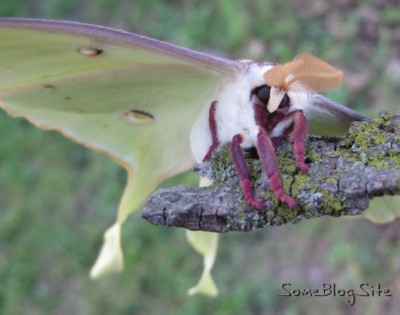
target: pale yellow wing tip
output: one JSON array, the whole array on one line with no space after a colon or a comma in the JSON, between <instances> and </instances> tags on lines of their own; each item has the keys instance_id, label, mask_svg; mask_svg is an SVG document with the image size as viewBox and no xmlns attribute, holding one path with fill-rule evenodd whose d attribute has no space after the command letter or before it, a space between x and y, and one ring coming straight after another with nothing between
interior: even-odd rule
<instances>
[{"instance_id":1,"label":"pale yellow wing tip","mask_svg":"<svg viewBox=\"0 0 400 315\"><path fill-rule=\"evenodd\" d=\"M210 273L204 273L201 278L198 284L194 287L188 290L188 295L191 296L198 294L203 294L212 297L216 297L218 294L218 289Z\"/></svg>"},{"instance_id":2,"label":"pale yellow wing tip","mask_svg":"<svg viewBox=\"0 0 400 315\"><path fill-rule=\"evenodd\" d=\"M210 257L214 259L216 254L216 250L218 239L218 234L214 233L207 232L201 231L192 231L186 230L186 234L187 240L192 247L201 255Z\"/></svg>"},{"instance_id":3,"label":"pale yellow wing tip","mask_svg":"<svg viewBox=\"0 0 400 315\"><path fill-rule=\"evenodd\" d=\"M120 243L121 223L116 223L108 229L104 234L104 240L102 248L98 257L95 263L90 272L90 276L93 280L111 273L119 272L123 270L123 255Z\"/></svg>"},{"instance_id":4,"label":"pale yellow wing tip","mask_svg":"<svg viewBox=\"0 0 400 315\"><path fill-rule=\"evenodd\" d=\"M206 232L198 231L195 232L186 230L187 238L189 242L195 250L203 256L204 269L198 284L194 287L188 290L188 295L192 296L196 294L203 294L211 297L215 297L218 293L217 287L211 275L211 270L215 261L218 243L218 234Z\"/></svg>"},{"instance_id":5,"label":"pale yellow wing tip","mask_svg":"<svg viewBox=\"0 0 400 315\"><path fill-rule=\"evenodd\" d=\"M400 196L384 196L375 198L370 202L370 206L367 210L363 212L362 217L376 224L385 224L391 222L396 219L400 217L400 209L399 205L400 201Z\"/></svg>"}]
</instances>

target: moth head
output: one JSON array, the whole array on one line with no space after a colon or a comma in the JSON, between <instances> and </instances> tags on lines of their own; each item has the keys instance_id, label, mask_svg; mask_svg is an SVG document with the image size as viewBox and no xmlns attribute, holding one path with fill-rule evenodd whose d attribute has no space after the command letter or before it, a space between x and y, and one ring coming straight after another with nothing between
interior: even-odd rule
<instances>
[{"instance_id":1,"label":"moth head","mask_svg":"<svg viewBox=\"0 0 400 315\"><path fill-rule=\"evenodd\" d=\"M270 94L267 106L267 110L272 113L277 110L289 91L300 93L317 93L326 91L335 87L341 84L343 77L343 73L339 70L318 58L308 53L304 53L296 56L292 61L285 64L279 64L264 73L264 78L265 82L270 88Z\"/></svg>"},{"instance_id":2,"label":"moth head","mask_svg":"<svg viewBox=\"0 0 400 315\"><path fill-rule=\"evenodd\" d=\"M271 86L267 85L257 86L252 92L252 95L255 95L260 103L264 105L266 107L269 105L271 96L271 90L272 90ZM285 107L289 105L289 98L287 94L285 93L281 99L280 97L280 101L277 108L281 108Z\"/></svg>"}]
</instances>

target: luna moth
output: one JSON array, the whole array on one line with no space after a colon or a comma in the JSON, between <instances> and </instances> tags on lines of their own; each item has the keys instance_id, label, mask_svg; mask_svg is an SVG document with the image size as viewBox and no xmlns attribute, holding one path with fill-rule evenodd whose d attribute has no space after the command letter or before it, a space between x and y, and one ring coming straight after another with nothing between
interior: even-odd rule
<instances>
[{"instance_id":1,"label":"luna moth","mask_svg":"<svg viewBox=\"0 0 400 315\"><path fill-rule=\"evenodd\" d=\"M225 143L231 143L232 159L241 180L245 198L250 205L262 209L263 203L252 195L250 178L242 154L242 148L255 146L262 161L272 189L280 200L292 207L296 206L295 200L283 191L274 149L281 139L288 136L293 143L297 164L302 171L308 171L304 159L304 141L308 132L321 135L333 135L346 132L351 121L366 119L362 115L319 94L341 82L341 72L309 54L300 55L291 62L283 65L249 61L233 61L190 50L143 36L105 27L72 22L29 19L0 18L0 106L12 116L25 118L40 128L54 130L83 145L106 154L123 166L128 172L127 184L120 203L116 223L106 231L103 247L90 275L97 277L111 271L121 270L123 265L120 238L121 226L129 214L140 206L161 181L191 168L194 163L209 159L214 149ZM213 264L213 257L208 257L207 273ZM208 240L212 247L215 252L215 240ZM212 281L205 275L205 283Z\"/></svg>"}]
</instances>

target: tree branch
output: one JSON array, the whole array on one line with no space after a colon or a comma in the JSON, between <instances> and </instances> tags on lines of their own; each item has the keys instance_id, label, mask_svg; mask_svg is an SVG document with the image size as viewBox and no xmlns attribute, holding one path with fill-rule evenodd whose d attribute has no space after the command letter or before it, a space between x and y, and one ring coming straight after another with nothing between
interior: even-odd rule
<instances>
[{"instance_id":1,"label":"tree branch","mask_svg":"<svg viewBox=\"0 0 400 315\"><path fill-rule=\"evenodd\" d=\"M268 228L288 223L296 223L304 219L326 215L335 216L359 214L367 208L370 200L376 196L400 194L400 114L382 114L374 120L354 123L350 129L349 133L345 138L310 137L306 145L306 154L309 172L303 175L296 167L292 148L290 144L284 143L276 149L285 191L295 198L298 204L298 208L290 209L279 201L269 189L268 181L262 169L260 162L254 155L253 151L246 152L246 159L252 174L254 191L257 198L265 201L265 210L261 211L252 208L245 203L238 178L230 160L229 148L223 147L215 152L210 162L200 164L195 169L196 173L214 180L213 186L203 188L182 186L158 190L147 200L142 217L154 224L187 228L191 230L199 230L216 232L239 231L247 231L259 228Z\"/></svg>"}]
</instances>

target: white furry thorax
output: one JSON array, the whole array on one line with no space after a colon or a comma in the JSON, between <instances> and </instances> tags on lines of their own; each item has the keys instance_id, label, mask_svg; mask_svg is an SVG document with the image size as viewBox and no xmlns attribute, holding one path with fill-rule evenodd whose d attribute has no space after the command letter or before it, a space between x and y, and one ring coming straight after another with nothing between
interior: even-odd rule
<instances>
[{"instance_id":1,"label":"white furry thorax","mask_svg":"<svg viewBox=\"0 0 400 315\"><path fill-rule=\"evenodd\" d=\"M250 95L251 91L256 87L264 84L263 74L272 66L259 65L255 63L251 63L245 72L240 73L225 84L225 85L217 95L214 101L218 102L216 106L215 118L217 127L217 134L220 145L230 142L235 134L242 134L244 139L243 146L249 147L255 144L252 140L254 134L258 129L255 123L254 116L254 110ZM197 162L201 162L212 143L211 134L209 124L209 110L211 103L206 105L192 129L190 138L192 153Z\"/></svg>"},{"instance_id":2,"label":"white furry thorax","mask_svg":"<svg viewBox=\"0 0 400 315\"><path fill-rule=\"evenodd\" d=\"M217 135L220 145L231 142L233 137L241 133L243 141L241 146L245 148L255 146L259 128L255 121L255 116L251 91L255 88L265 84L264 77L264 73L274 66L266 65L251 62L246 72L238 73L238 75L226 83L213 101L217 101L215 115L215 119L217 127ZM209 123L209 110L211 103L206 105L193 127L190 135L191 151L197 163L201 162L208 151L212 143L211 133ZM286 127L277 125L276 131L273 132L272 136L278 136ZM292 96L302 104L305 100L302 95L290 95L292 100Z\"/></svg>"}]
</instances>

